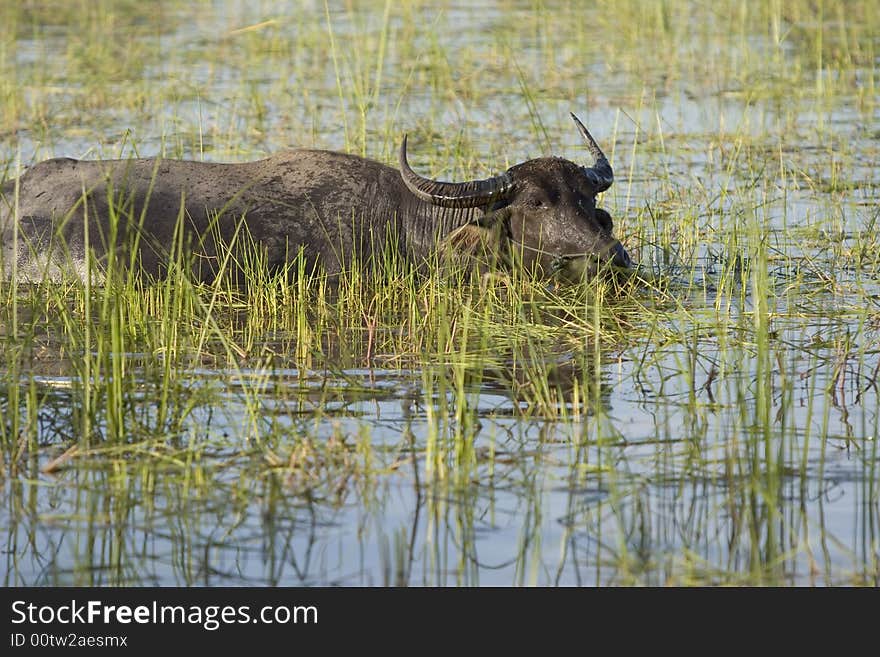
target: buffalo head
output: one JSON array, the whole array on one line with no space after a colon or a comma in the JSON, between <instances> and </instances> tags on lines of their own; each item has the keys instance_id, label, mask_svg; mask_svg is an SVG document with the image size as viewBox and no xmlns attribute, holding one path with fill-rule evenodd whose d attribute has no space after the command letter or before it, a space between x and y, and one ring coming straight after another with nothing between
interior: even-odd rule
<instances>
[{"instance_id":1,"label":"buffalo head","mask_svg":"<svg viewBox=\"0 0 880 657\"><path fill-rule=\"evenodd\" d=\"M628 269L631 265L629 255L612 233L613 226L610 214L596 206L596 196L610 187L613 181L613 171L605 155L580 120L571 114L595 161L589 166L582 166L559 157L544 157L523 162L492 178L458 183L437 181L420 176L408 165L405 136L399 158L403 179L410 191L421 200L435 206L457 209L481 209L471 221L460 228L457 237L462 241L472 240L479 232L502 237L509 256L513 256L526 268L539 274L554 274L570 281L577 281L605 269Z\"/></svg>"}]
</instances>

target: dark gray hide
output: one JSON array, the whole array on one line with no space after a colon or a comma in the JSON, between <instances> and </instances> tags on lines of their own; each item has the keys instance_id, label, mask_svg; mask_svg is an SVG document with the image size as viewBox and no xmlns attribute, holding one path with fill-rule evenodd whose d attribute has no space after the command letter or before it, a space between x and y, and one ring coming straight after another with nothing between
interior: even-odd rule
<instances>
[{"instance_id":1,"label":"dark gray hide","mask_svg":"<svg viewBox=\"0 0 880 657\"><path fill-rule=\"evenodd\" d=\"M584 127L573 116L593 155L594 165L584 167L560 158L538 158L515 166L493 179L450 184L420 177L408 167L405 137L400 152L401 170L352 155L324 151L302 150L284 152L253 163L225 164L159 159L84 161L57 158L34 165L17 180L4 183L0 200L1 259L7 278L15 265L19 281L59 280L85 277L87 244L101 269L107 265L109 250L119 267L133 266L153 278L166 274L171 246L180 243L196 278L209 281L217 273L219 242L229 244L247 234L264 252L267 266L275 271L294 261L301 249L310 272L315 265L334 276L355 262L370 268L373 256L389 249L419 265L438 251L490 256L546 274L557 273L571 279L594 273L602 264L629 267L629 256L612 234L611 216L596 208L595 196L612 184L611 167Z\"/></svg>"}]
</instances>

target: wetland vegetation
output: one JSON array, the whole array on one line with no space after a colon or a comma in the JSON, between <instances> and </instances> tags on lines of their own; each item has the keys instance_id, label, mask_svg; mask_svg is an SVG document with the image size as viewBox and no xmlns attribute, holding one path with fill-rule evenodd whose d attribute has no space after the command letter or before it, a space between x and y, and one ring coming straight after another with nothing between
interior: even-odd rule
<instances>
[{"instance_id":1,"label":"wetland vegetation","mask_svg":"<svg viewBox=\"0 0 880 657\"><path fill-rule=\"evenodd\" d=\"M0 483L5 585L878 585L880 581L880 383L880 210L879 16L873 0L772 1L624 0L607 9L551 0L314 2L31 0L0 4L0 181L47 157L163 156L215 161L248 161L291 147L328 147L392 163L406 131L417 169L448 181L484 177L523 160L553 153L580 162L588 155L567 114L578 113L612 161L616 182L600 200L639 270L633 280L562 286L518 275L473 281L418 275L391 257L376 275L347 274L337 288L319 278L270 276L248 244L230 253L248 274L244 283L222 275L210 285L192 280L182 257L161 283L112 277L103 285L0 282Z\"/></svg>"}]
</instances>

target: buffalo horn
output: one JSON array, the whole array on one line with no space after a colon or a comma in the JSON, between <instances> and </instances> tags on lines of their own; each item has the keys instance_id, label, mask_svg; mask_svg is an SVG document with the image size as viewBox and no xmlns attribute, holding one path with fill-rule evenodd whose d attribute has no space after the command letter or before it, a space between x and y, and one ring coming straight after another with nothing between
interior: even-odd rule
<instances>
[{"instance_id":1,"label":"buffalo horn","mask_svg":"<svg viewBox=\"0 0 880 657\"><path fill-rule=\"evenodd\" d=\"M597 194L606 190L613 184L613 171L611 166L601 149L581 121L572 113L570 113L586 143L594 159L594 164L589 167L583 167L583 171L593 184Z\"/></svg>"},{"instance_id":2,"label":"buffalo horn","mask_svg":"<svg viewBox=\"0 0 880 657\"><path fill-rule=\"evenodd\" d=\"M404 135L399 155L399 164L403 180L411 192L420 199L433 205L448 208L471 208L485 206L496 200L509 194L513 187L513 180L507 172L485 180L475 180L458 183L439 181L423 177L413 171L407 161L407 136Z\"/></svg>"}]
</instances>

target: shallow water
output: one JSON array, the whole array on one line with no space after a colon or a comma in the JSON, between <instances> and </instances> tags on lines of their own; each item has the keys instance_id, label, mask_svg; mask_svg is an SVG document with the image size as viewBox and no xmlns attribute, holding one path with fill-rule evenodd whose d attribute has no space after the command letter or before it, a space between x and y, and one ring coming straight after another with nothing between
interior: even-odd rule
<instances>
[{"instance_id":1,"label":"shallow water","mask_svg":"<svg viewBox=\"0 0 880 657\"><path fill-rule=\"evenodd\" d=\"M237 421L246 412L233 387L226 397L191 414L188 441L202 441L204 463L190 478L163 480L163 467L141 468L130 463L157 449L136 444L112 459L113 468L63 470L5 482L9 583L52 584L542 584L707 583L747 579L751 569L770 570L779 582L837 584L865 581L864 567L876 545L877 390L860 393L846 384L819 426L799 420L799 409L812 397L822 405L825 376L795 384L777 473L749 470L750 411L729 397L737 382L715 387L712 404L703 391L695 414L674 378L665 380L663 359L634 381L631 360L605 369L606 413L562 421L511 417L509 396L481 390L476 398L472 465L455 486L431 484L422 459L413 465L409 446L422 447L435 427L426 418L417 373L347 371L344 382L311 376L306 387L336 386L333 403L309 401L298 372L280 372L260 401L276 435L344 440L335 464L319 453L318 479L299 480L296 471L260 467L251 440ZM46 403L45 439L72 429L61 420L67 401L61 382L42 380L57 392ZM376 480L365 481L343 462L362 440L370 444ZM294 381L297 392L292 398L282 392L285 380Z\"/></svg>"},{"instance_id":2,"label":"shallow water","mask_svg":"<svg viewBox=\"0 0 880 657\"><path fill-rule=\"evenodd\" d=\"M448 368L426 363L405 370L334 363L308 371L279 366L230 371L195 365L177 381L185 429L161 443L135 434L126 448L108 447L103 457L43 470L77 439L73 391L81 382L51 358L17 381L37 388L39 450L2 477L5 585L109 584L282 585L878 584L880 580L880 418L877 377L880 360L880 290L876 259L856 255L876 243L879 113L870 91L878 59L845 72L840 94L818 91L835 70L804 71L800 43L773 44L769 28L741 43L723 34L723 20L680 26L682 48L670 62L645 46L625 60L607 55L624 47L589 39L592 20L608 39L632 40L623 27L595 13L573 18L570 9L498 0L479 10L453 3L391 11L379 92L364 101L371 121L360 124L357 89L375 79L385 6L375 2L329 12L340 74L327 53L328 32L323 2L279 11L273 3L215 2L203 12L172 1L160 17L119 18L118 32L146 45L147 59L110 80L108 99L90 98L92 81L75 61L81 37L71 24L20 30L0 62L29 85L15 128L0 135L0 161L25 164L50 156L86 156L157 153L218 160L252 159L289 145L347 149L391 162L401 132L421 133L420 166L455 178L464 166L503 166L550 151L580 158L584 150L566 112L576 110L612 158L618 180L604 198L623 240L645 271L672 278L668 299L643 299L657 308L656 333L604 351L600 362L560 361L555 387L593 380L583 405L525 413L516 373L474 376L461 411ZM731 238L751 221L766 228L771 299L768 354L759 350L748 253L730 250ZM152 380L131 354L132 404L147 426L157 413ZM173 447L182 444L201 458L181 464ZM860 36L862 48L876 52L880 37ZM5 410L14 381L6 380L0 403ZM348 40L363 39L363 53L344 47ZM42 130L28 117L43 111ZM838 33L829 19L825 40Z\"/></svg>"}]
</instances>

